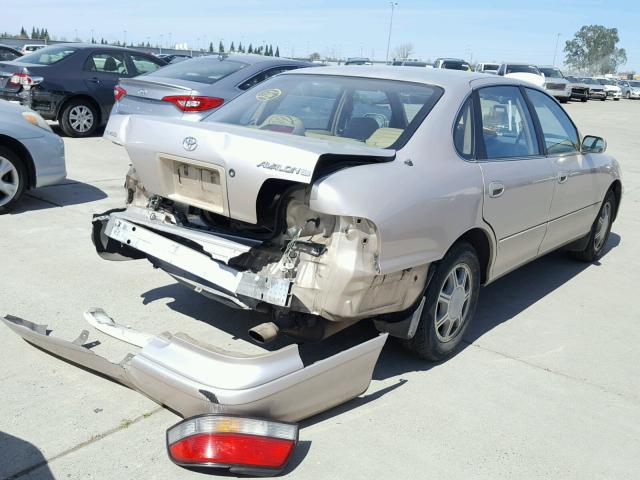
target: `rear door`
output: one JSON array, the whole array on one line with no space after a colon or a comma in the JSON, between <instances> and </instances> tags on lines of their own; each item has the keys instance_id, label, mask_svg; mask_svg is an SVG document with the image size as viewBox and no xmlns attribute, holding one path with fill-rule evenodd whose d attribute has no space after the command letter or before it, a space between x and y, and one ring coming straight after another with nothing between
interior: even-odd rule
<instances>
[{"instance_id":1,"label":"rear door","mask_svg":"<svg viewBox=\"0 0 640 480\"><path fill-rule=\"evenodd\" d=\"M100 50L96 50L88 55L83 68L83 74L86 86L91 95L98 101L104 110L108 110L114 102L114 96L113 91L120 77L126 77L130 75L126 60L125 53L120 51Z\"/></svg>"},{"instance_id":2,"label":"rear door","mask_svg":"<svg viewBox=\"0 0 640 480\"><path fill-rule=\"evenodd\" d=\"M480 124L476 131L476 140L480 148L479 163L483 173L484 189L483 216L493 229L498 240L498 248L493 275L501 275L534 258L537 254L546 231L550 207L555 187L554 171L550 161L544 155L529 108L519 86L489 86L477 90L475 100L476 124Z\"/></svg>"},{"instance_id":3,"label":"rear door","mask_svg":"<svg viewBox=\"0 0 640 480\"><path fill-rule=\"evenodd\" d=\"M562 107L552 98L540 91L527 88L525 90L540 127L544 143L544 149L554 169L556 187L549 215L549 227L541 248L541 253L557 247L587 233L597 213L601 188L597 185L597 177L592 171L595 167L593 157L580 153L580 141L577 129Z\"/></svg>"}]
</instances>

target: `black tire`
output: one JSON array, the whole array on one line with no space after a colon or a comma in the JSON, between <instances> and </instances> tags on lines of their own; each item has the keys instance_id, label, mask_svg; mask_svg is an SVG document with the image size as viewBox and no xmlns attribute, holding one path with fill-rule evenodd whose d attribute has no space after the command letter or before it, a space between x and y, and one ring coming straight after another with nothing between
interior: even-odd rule
<instances>
[{"instance_id":1,"label":"black tire","mask_svg":"<svg viewBox=\"0 0 640 480\"><path fill-rule=\"evenodd\" d=\"M561 98L560 101L560 103L564 104L568 103L568 99L566 98Z\"/></svg>"},{"instance_id":2,"label":"black tire","mask_svg":"<svg viewBox=\"0 0 640 480\"><path fill-rule=\"evenodd\" d=\"M615 98L612 100L616 101L620 101L620 98Z\"/></svg>"},{"instance_id":3,"label":"black tire","mask_svg":"<svg viewBox=\"0 0 640 480\"><path fill-rule=\"evenodd\" d=\"M439 361L451 356L457 349L462 340L465 330L474 318L477 304L481 279L480 264L475 250L469 243L462 242L453 246L439 263L437 269L426 290L425 295L426 300L417 330L412 339L403 341L404 346L420 358L432 361ZM469 296L467 301L463 301L461 308L458 294L457 305L458 311L462 311L462 317L457 325L453 321L453 329L458 328L447 341L443 341L442 330L448 328L445 323L436 329L436 319L440 314L439 298L441 291L447 287L447 282L451 281L450 276L454 269L459 269L463 264L469 279Z\"/></svg>"},{"instance_id":4,"label":"black tire","mask_svg":"<svg viewBox=\"0 0 640 480\"><path fill-rule=\"evenodd\" d=\"M628 90L626 94L626 99L629 99L630 101L631 97L630 93Z\"/></svg>"},{"instance_id":5,"label":"black tire","mask_svg":"<svg viewBox=\"0 0 640 480\"><path fill-rule=\"evenodd\" d=\"M587 97L583 97L581 98L581 102L585 103L586 102L588 101L588 95Z\"/></svg>"},{"instance_id":6,"label":"black tire","mask_svg":"<svg viewBox=\"0 0 640 480\"><path fill-rule=\"evenodd\" d=\"M27 182L27 171L23 163L18 155L10 149L0 146L0 173L6 169L2 167L8 163L13 167L10 172L5 172L0 178L0 215L8 213L13 209L22 196L26 188ZM5 190L6 186L10 184L18 187L9 194Z\"/></svg>"},{"instance_id":7,"label":"black tire","mask_svg":"<svg viewBox=\"0 0 640 480\"><path fill-rule=\"evenodd\" d=\"M95 132L98 126L98 113L96 108L90 101L83 99L76 99L68 102L64 107L59 117L60 121L60 126L64 133L68 136L76 138L82 138L92 136ZM84 120L91 118L90 124Z\"/></svg>"},{"instance_id":8,"label":"black tire","mask_svg":"<svg viewBox=\"0 0 640 480\"><path fill-rule=\"evenodd\" d=\"M570 252L571 256L582 261L591 263L600 259L604 253L606 245L608 241L613 221L616 211L616 202L615 195L610 190L605 197L597 216L588 235L589 237L587 245L583 250ZM608 208L608 221L606 229L599 237L598 234L600 224L600 220L604 213Z\"/></svg>"},{"instance_id":9,"label":"black tire","mask_svg":"<svg viewBox=\"0 0 640 480\"><path fill-rule=\"evenodd\" d=\"M601 98L601 101L606 101L607 97L605 96Z\"/></svg>"}]
</instances>

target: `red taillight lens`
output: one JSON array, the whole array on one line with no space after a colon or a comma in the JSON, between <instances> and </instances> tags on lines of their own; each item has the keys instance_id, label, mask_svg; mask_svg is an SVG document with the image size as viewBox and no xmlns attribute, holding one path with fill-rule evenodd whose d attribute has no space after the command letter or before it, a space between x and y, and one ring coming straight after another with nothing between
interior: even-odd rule
<instances>
[{"instance_id":1,"label":"red taillight lens","mask_svg":"<svg viewBox=\"0 0 640 480\"><path fill-rule=\"evenodd\" d=\"M195 96L183 95L185 96L166 96L161 99L172 103L181 110L185 112L198 112L220 107L224 103L224 99L215 97Z\"/></svg>"},{"instance_id":2,"label":"red taillight lens","mask_svg":"<svg viewBox=\"0 0 640 480\"><path fill-rule=\"evenodd\" d=\"M11 76L9 82L9 84L16 85L29 86L33 84L33 81L31 77L28 73L16 73Z\"/></svg>"},{"instance_id":3,"label":"red taillight lens","mask_svg":"<svg viewBox=\"0 0 640 480\"><path fill-rule=\"evenodd\" d=\"M118 101L127 94L127 91L125 89L118 85L117 84L114 88L114 97L116 101Z\"/></svg>"},{"instance_id":4,"label":"red taillight lens","mask_svg":"<svg viewBox=\"0 0 640 480\"><path fill-rule=\"evenodd\" d=\"M298 436L298 428L295 424L232 416L212 414L189 418L167 430L167 445L170 458L179 465L190 466L230 467L234 472L241 472L244 468L252 471L263 469L271 471L280 470L285 467L296 445Z\"/></svg>"}]
</instances>

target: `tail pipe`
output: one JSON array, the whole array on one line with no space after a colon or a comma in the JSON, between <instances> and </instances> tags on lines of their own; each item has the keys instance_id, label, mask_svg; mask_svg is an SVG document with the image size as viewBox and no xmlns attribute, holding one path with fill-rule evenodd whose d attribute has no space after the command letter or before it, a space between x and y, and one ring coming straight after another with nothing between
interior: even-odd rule
<instances>
[{"instance_id":1,"label":"tail pipe","mask_svg":"<svg viewBox=\"0 0 640 480\"><path fill-rule=\"evenodd\" d=\"M266 322L249 329L249 334L253 340L261 344L266 344L271 342L275 340L279 334L280 329L275 323L271 322Z\"/></svg>"}]
</instances>

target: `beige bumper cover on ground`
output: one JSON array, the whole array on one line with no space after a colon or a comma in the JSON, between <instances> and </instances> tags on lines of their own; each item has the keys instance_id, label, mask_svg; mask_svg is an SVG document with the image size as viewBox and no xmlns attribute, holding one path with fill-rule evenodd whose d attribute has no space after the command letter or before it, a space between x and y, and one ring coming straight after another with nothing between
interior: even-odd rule
<instances>
[{"instance_id":1,"label":"beige bumper cover on ground","mask_svg":"<svg viewBox=\"0 0 640 480\"><path fill-rule=\"evenodd\" d=\"M84 330L75 341L67 341L51 336L45 325L40 325L12 316L2 318L5 324L28 342L66 360L104 375L144 394L186 417L204 413L234 413L290 421L297 421L321 412L355 397L368 389L376 362L387 337L383 334L310 364L304 365L297 345L290 345L276 351L254 356L225 351L199 342L182 333L174 334L165 333L157 336L139 332L115 323L101 309L93 309L84 314L89 323L103 332L142 348L135 354L129 354L119 363L114 363L90 351L92 344L88 344L89 332Z\"/></svg>"}]
</instances>

